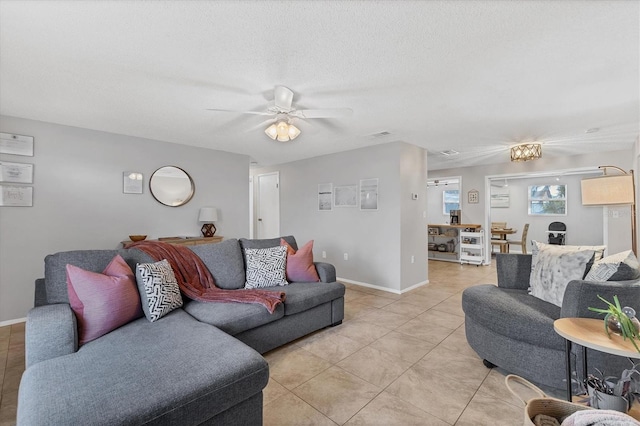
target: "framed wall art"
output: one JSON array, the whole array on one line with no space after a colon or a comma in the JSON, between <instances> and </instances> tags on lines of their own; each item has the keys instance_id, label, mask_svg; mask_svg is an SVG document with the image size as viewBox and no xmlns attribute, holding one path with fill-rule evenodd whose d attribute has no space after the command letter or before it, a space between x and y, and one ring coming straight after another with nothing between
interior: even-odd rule
<instances>
[{"instance_id":1,"label":"framed wall art","mask_svg":"<svg viewBox=\"0 0 640 426\"><path fill-rule=\"evenodd\" d=\"M0 182L29 184L33 183L33 164L9 162L0 161Z\"/></svg>"},{"instance_id":2,"label":"framed wall art","mask_svg":"<svg viewBox=\"0 0 640 426\"><path fill-rule=\"evenodd\" d=\"M17 207L26 206L31 207L33 204L33 187L29 186L14 186L0 185L0 206Z\"/></svg>"},{"instance_id":3,"label":"framed wall art","mask_svg":"<svg viewBox=\"0 0 640 426\"><path fill-rule=\"evenodd\" d=\"M471 204L478 204L479 202L479 191L474 189L475 190L470 190L468 193L468 203Z\"/></svg>"},{"instance_id":4,"label":"framed wall art","mask_svg":"<svg viewBox=\"0 0 640 426\"><path fill-rule=\"evenodd\" d=\"M6 154L28 156L34 156L34 138L31 136L20 135L0 132L0 154Z\"/></svg>"},{"instance_id":5,"label":"framed wall art","mask_svg":"<svg viewBox=\"0 0 640 426\"><path fill-rule=\"evenodd\" d=\"M364 179L360 180L360 210L374 211L378 209L378 178L373 178L371 179Z\"/></svg>"},{"instance_id":6,"label":"framed wall art","mask_svg":"<svg viewBox=\"0 0 640 426\"><path fill-rule=\"evenodd\" d=\"M318 211L332 211L333 191L333 187L332 183L327 183L323 184L318 184Z\"/></svg>"},{"instance_id":7,"label":"framed wall art","mask_svg":"<svg viewBox=\"0 0 640 426\"><path fill-rule=\"evenodd\" d=\"M357 207L357 185L344 185L342 186L336 186L334 189L334 207Z\"/></svg>"}]
</instances>

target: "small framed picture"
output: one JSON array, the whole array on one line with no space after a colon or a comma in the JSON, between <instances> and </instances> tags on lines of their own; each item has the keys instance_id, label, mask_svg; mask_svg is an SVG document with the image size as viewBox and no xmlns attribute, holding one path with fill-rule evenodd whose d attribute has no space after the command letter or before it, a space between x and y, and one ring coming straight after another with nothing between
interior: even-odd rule
<instances>
[{"instance_id":1,"label":"small framed picture","mask_svg":"<svg viewBox=\"0 0 640 426\"><path fill-rule=\"evenodd\" d=\"M143 194L143 174L138 172L124 171L123 174L123 193L128 194Z\"/></svg>"},{"instance_id":2,"label":"small framed picture","mask_svg":"<svg viewBox=\"0 0 640 426\"><path fill-rule=\"evenodd\" d=\"M19 207L31 207L33 204L33 186L12 186L0 185L0 206Z\"/></svg>"},{"instance_id":3,"label":"small framed picture","mask_svg":"<svg viewBox=\"0 0 640 426\"><path fill-rule=\"evenodd\" d=\"M33 164L27 163L17 163L0 161L0 182L28 184L33 183Z\"/></svg>"},{"instance_id":4,"label":"small framed picture","mask_svg":"<svg viewBox=\"0 0 640 426\"><path fill-rule=\"evenodd\" d=\"M471 204L475 204L479 203L479 191L474 189L475 190L470 190L468 193L468 203Z\"/></svg>"},{"instance_id":5,"label":"small framed picture","mask_svg":"<svg viewBox=\"0 0 640 426\"><path fill-rule=\"evenodd\" d=\"M0 154L7 154L25 156L34 156L33 148L34 144L34 137L30 136L5 133L0 133Z\"/></svg>"}]
</instances>

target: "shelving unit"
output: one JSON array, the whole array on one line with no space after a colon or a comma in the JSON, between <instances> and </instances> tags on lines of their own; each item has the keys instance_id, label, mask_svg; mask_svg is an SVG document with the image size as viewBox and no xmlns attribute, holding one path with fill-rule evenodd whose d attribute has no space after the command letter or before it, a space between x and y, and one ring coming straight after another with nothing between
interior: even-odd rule
<instances>
[{"instance_id":1,"label":"shelving unit","mask_svg":"<svg viewBox=\"0 0 640 426\"><path fill-rule=\"evenodd\" d=\"M485 248L484 241L484 230L475 230L475 232L460 231L459 244L460 249L459 260L461 264L464 263L474 264L480 266L484 260L484 252Z\"/></svg>"},{"instance_id":2,"label":"shelving unit","mask_svg":"<svg viewBox=\"0 0 640 426\"><path fill-rule=\"evenodd\" d=\"M428 224L428 244L429 242L428 257L431 260L437 260L453 262L460 262L460 234L463 232L469 232L480 229L482 225L474 224L458 224L454 225L444 224ZM438 247L444 245L445 251L438 250Z\"/></svg>"}]
</instances>

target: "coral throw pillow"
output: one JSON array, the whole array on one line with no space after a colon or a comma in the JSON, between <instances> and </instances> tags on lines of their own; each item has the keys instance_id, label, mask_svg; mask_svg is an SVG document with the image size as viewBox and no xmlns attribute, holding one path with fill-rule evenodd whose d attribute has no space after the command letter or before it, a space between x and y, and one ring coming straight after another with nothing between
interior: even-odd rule
<instances>
[{"instance_id":1,"label":"coral throw pillow","mask_svg":"<svg viewBox=\"0 0 640 426\"><path fill-rule=\"evenodd\" d=\"M320 280L315 267L313 259L313 246L314 240L311 240L303 246L296 252L284 239L281 239L281 246L287 246L287 257L286 270L287 280L291 282L319 282Z\"/></svg>"},{"instance_id":2,"label":"coral throw pillow","mask_svg":"<svg viewBox=\"0 0 640 426\"><path fill-rule=\"evenodd\" d=\"M136 284L135 277L130 267L120 255L116 255L104 270L102 274L85 270L70 264L66 264L67 278L67 285L70 305L77 318L79 331L79 346L89 342L143 315L140 299Z\"/></svg>"}]
</instances>

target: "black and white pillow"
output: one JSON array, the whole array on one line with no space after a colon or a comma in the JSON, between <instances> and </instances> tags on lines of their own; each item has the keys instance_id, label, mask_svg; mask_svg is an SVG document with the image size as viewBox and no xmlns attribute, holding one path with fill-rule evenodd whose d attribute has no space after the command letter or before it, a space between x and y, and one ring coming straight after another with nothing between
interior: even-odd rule
<instances>
[{"instance_id":1,"label":"black and white pillow","mask_svg":"<svg viewBox=\"0 0 640 426\"><path fill-rule=\"evenodd\" d=\"M595 262L584 280L589 281L613 281L634 280L640 278L640 265L636 257L631 250L619 253L604 258Z\"/></svg>"},{"instance_id":2,"label":"black and white pillow","mask_svg":"<svg viewBox=\"0 0 640 426\"><path fill-rule=\"evenodd\" d=\"M181 307L183 303L178 284L173 271L168 261L165 259L155 263L139 263L136 267L136 280L140 294L144 313L149 321L154 322L175 309Z\"/></svg>"},{"instance_id":3,"label":"black and white pillow","mask_svg":"<svg viewBox=\"0 0 640 426\"><path fill-rule=\"evenodd\" d=\"M265 287L282 286L287 285L286 274L286 266L287 246L277 246L275 247L256 249L245 249L246 273L246 279L245 288L249 289Z\"/></svg>"}]
</instances>

